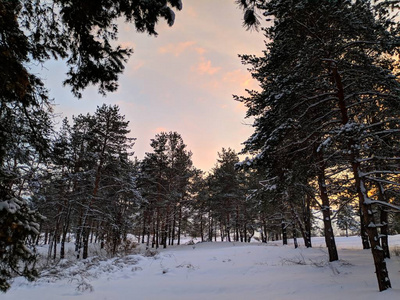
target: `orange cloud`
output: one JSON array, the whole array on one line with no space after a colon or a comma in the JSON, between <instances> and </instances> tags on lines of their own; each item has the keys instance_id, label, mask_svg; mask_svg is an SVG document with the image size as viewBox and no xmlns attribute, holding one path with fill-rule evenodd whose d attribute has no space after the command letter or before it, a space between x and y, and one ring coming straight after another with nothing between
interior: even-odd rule
<instances>
[{"instance_id":1,"label":"orange cloud","mask_svg":"<svg viewBox=\"0 0 400 300\"><path fill-rule=\"evenodd\" d=\"M206 51L204 48L198 47L196 48L195 49L195 50L199 55L203 55Z\"/></svg>"},{"instance_id":2,"label":"orange cloud","mask_svg":"<svg viewBox=\"0 0 400 300\"><path fill-rule=\"evenodd\" d=\"M134 71L138 70L144 66L145 64L145 62L143 61L136 61L133 65L133 69Z\"/></svg>"},{"instance_id":3,"label":"orange cloud","mask_svg":"<svg viewBox=\"0 0 400 300\"><path fill-rule=\"evenodd\" d=\"M218 72L221 68L219 67L213 67L211 61L209 60L207 60L203 57L201 57L201 60L199 64L193 67L192 68L193 71L196 71L202 75L205 74L212 75Z\"/></svg>"},{"instance_id":4,"label":"orange cloud","mask_svg":"<svg viewBox=\"0 0 400 300\"><path fill-rule=\"evenodd\" d=\"M152 131L155 133L167 132L167 129L164 127L158 127Z\"/></svg>"},{"instance_id":5,"label":"orange cloud","mask_svg":"<svg viewBox=\"0 0 400 300\"><path fill-rule=\"evenodd\" d=\"M228 72L224 75L223 80L224 82L235 83L235 84L248 89L254 89L256 85L250 73L239 69L237 69L231 72Z\"/></svg>"},{"instance_id":6,"label":"orange cloud","mask_svg":"<svg viewBox=\"0 0 400 300\"><path fill-rule=\"evenodd\" d=\"M167 53L171 53L177 57L178 56L179 56L188 49L192 47L196 42L192 41L186 41L188 42L183 42L176 44L171 43L158 49L159 53L163 53L163 54Z\"/></svg>"}]
</instances>

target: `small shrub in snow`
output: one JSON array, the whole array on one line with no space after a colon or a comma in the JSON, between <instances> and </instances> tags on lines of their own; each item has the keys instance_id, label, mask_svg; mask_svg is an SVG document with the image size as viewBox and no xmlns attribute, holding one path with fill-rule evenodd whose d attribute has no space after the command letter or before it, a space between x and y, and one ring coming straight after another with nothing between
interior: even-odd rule
<instances>
[{"instance_id":1,"label":"small shrub in snow","mask_svg":"<svg viewBox=\"0 0 400 300\"><path fill-rule=\"evenodd\" d=\"M155 250L147 249L143 254L143 256L148 257L154 257L159 253Z\"/></svg>"}]
</instances>

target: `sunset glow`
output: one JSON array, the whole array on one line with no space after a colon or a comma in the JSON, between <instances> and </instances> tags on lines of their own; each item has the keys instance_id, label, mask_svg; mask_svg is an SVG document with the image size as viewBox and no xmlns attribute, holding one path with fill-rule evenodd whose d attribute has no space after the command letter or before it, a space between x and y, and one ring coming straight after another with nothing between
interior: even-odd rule
<instances>
[{"instance_id":1,"label":"sunset glow","mask_svg":"<svg viewBox=\"0 0 400 300\"><path fill-rule=\"evenodd\" d=\"M95 88L90 88L84 92L81 100L74 99L68 88L61 87L66 70L63 62L51 62L41 71L50 90L51 97L55 99L56 106L55 111L65 116L92 113L102 103L119 105L122 112L130 122L131 136L137 138L134 150L137 157L141 160L145 153L151 151L150 140L160 131L176 131L181 134L188 147L193 153L194 165L206 171L210 170L216 162L218 150L230 147L238 151L252 132L252 128L243 124L250 122L244 119L246 109L239 103L234 101L232 95L246 95L245 89L257 89L257 84L240 61L238 54L253 54L260 55L264 47L264 38L261 32L248 32L242 26L242 12L232 0L201 0L186 0L182 11L176 13L176 20L174 26L170 27L164 22L158 23L158 37L151 37L136 32L133 27L127 24L120 26L120 44L134 48L134 52L126 66L124 75L120 77L118 91L105 97L98 94Z\"/></svg>"}]
</instances>

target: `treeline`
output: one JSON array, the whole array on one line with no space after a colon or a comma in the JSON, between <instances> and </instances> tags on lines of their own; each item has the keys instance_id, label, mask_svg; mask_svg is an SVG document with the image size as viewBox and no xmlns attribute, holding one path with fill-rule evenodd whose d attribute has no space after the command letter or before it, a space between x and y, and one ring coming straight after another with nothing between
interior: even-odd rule
<instances>
[{"instance_id":1,"label":"treeline","mask_svg":"<svg viewBox=\"0 0 400 300\"><path fill-rule=\"evenodd\" d=\"M285 180L274 186L266 180L264 172L243 167L247 161L240 163L238 154L231 149L222 149L214 168L207 174L193 166L192 155L178 132L160 132L150 142L152 149L141 161L133 158L134 138L129 138L128 122L116 106L102 105L94 114L81 115L72 118L72 124L65 118L53 141L45 161L36 160L26 161L26 169L31 176L18 185L22 194L25 188L32 209L36 209L45 218L41 220L36 244L49 244L49 258L65 258L65 245L67 241L75 243L75 250L77 258L88 258L89 243L98 243L112 255L127 247L132 241L127 239L129 234L135 236L135 242L146 244L148 248L157 248L180 243L183 235L198 238L202 241L233 241L250 242L252 237L265 241L281 238L285 244L289 235L294 238L297 247L297 237L301 235L307 247L311 247L312 230L316 231L316 218L313 213L314 209L323 206L322 197L311 181L307 186L297 182L308 173L293 175L290 196L283 189ZM345 186L337 189L336 214L324 214L325 235L330 237L334 232L327 232L327 218L336 217L341 228L350 228L355 232L360 223L354 213L359 209L352 193Z\"/></svg>"},{"instance_id":2,"label":"treeline","mask_svg":"<svg viewBox=\"0 0 400 300\"><path fill-rule=\"evenodd\" d=\"M29 200L31 209L37 210L43 217L40 221L35 244L49 244L49 257L63 259L65 255L67 241L75 243L75 250L77 258L88 258L89 243L98 243L113 256L122 248L126 246L128 234L133 234L136 238L135 242L145 243L148 247L157 248L180 243L181 236L186 235L205 241L217 240L250 242L253 235L265 242L269 239L280 238L282 232L285 239L288 226L293 225L295 237L297 230L309 238L311 234L311 202L284 203L272 198L270 193L260 189L263 177L254 170L238 170L239 156L231 149L221 149L215 167L207 174L193 166L191 154L178 132L160 132L151 141L152 150L141 160L135 159L133 149L135 139L129 137L128 123L117 107L104 105L97 108L95 113L73 117L71 122L64 118L60 128L50 142L50 150L45 157L31 156L26 158L20 180L13 183L15 191Z\"/></svg>"}]
</instances>

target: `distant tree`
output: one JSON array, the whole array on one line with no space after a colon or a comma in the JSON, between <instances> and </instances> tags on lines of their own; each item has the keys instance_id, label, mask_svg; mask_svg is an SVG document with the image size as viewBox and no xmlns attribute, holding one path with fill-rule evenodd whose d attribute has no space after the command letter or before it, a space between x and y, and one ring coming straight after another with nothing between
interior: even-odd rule
<instances>
[{"instance_id":1,"label":"distant tree","mask_svg":"<svg viewBox=\"0 0 400 300\"><path fill-rule=\"evenodd\" d=\"M141 199L136 187L136 169L130 159L134 138L128 138L128 122L124 120L124 116L120 115L118 107L104 105L97 108L94 115L88 114L74 117L72 127L65 119L59 134L54 143L51 163L47 167L50 172L43 172L41 179L41 187L37 192L33 201L39 211L48 218L43 224L43 228L50 234L50 253L55 259L57 254L57 243L61 241L60 258L64 257L65 250L64 246L67 233L74 229L75 233L76 249L78 257L86 258L88 254L88 245L93 236L115 254L119 245L124 241L132 223L131 217L136 211Z\"/></svg>"},{"instance_id":2,"label":"distant tree","mask_svg":"<svg viewBox=\"0 0 400 300\"><path fill-rule=\"evenodd\" d=\"M347 205L342 206L338 213L337 214L336 219L337 217L336 223L339 229L344 230L346 236L347 238L349 234L349 230L351 232L357 232L359 229L359 222L357 219L358 215L357 211L359 211L349 204L345 204Z\"/></svg>"},{"instance_id":3,"label":"distant tree","mask_svg":"<svg viewBox=\"0 0 400 300\"><path fill-rule=\"evenodd\" d=\"M243 187L244 178L242 173L235 169L235 164L239 162L239 157L235 151L229 148L228 149L222 148L222 151L218 153L218 158L216 166L213 169L209 181L211 199L210 204L215 219L219 224L221 235L221 240L228 239L226 240L231 241L231 235L233 231L235 241L239 239L239 232L243 225L241 216L243 213L243 205L245 197Z\"/></svg>"},{"instance_id":4,"label":"distant tree","mask_svg":"<svg viewBox=\"0 0 400 300\"><path fill-rule=\"evenodd\" d=\"M155 138L151 140L151 145L153 152L147 153L141 164L138 182L141 193L146 200L142 208L143 229L142 242L147 235L147 244L149 247L151 235L152 237L152 246L157 248L162 245L166 248L168 244L173 245L175 239L180 245L180 240L188 198L188 194L190 189L190 181L193 175L193 164L191 159L192 153L187 150L181 135L176 132L160 132Z\"/></svg>"},{"instance_id":5,"label":"distant tree","mask_svg":"<svg viewBox=\"0 0 400 300\"><path fill-rule=\"evenodd\" d=\"M210 241L210 235L206 239L207 230L210 224L210 212L208 204L210 199L209 192L206 177L203 171L195 168L193 177L191 180L190 188L189 190L191 202L190 209L190 213L192 220L191 232L191 236L196 237L200 237L202 242L206 241ZM212 234L211 237L212 240Z\"/></svg>"}]
</instances>

